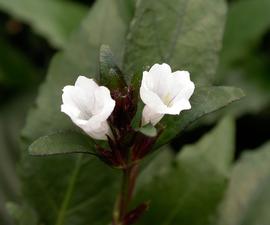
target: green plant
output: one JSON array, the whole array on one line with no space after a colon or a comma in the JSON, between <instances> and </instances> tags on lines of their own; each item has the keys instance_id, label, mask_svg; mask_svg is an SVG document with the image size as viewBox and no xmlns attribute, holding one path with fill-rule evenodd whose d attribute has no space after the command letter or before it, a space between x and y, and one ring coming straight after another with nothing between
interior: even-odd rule
<instances>
[{"instance_id":1,"label":"green plant","mask_svg":"<svg viewBox=\"0 0 270 225\"><path fill-rule=\"evenodd\" d=\"M184 147L175 154L172 150L170 142L200 118L226 106L242 98L244 94L240 88L225 86L216 86L217 81L222 85L228 83L230 72L235 64L231 61L242 59L249 60L244 51L236 51L230 41L230 27L226 29L224 46L230 46L222 50L221 64L216 74L226 18L227 4L222 0L140 0L136 1L128 0L97 0L87 14L87 8L67 1L41 1L44 5L36 7L34 1L26 0L34 13L27 13L20 1L0 2L0 7L27 23L43 36L55 47L62 49L52 58L46 79L41 86L35 105L30 111L22 133L22 154L18 169L22 190L20 199L16 203L8 203L7 208L16 224L95 225L103 224L124 225L139 224L182 225L195 224L216 225L264 224L268 222L267 207L269 180L268 167L269 143L254 153L250 153L234 165L233 161L235 149L235 134L234 119L227 117L221 120L215 128L195 143ZM195 91L190 100L191 109L178 115L166 115L157 123L142 124L144 99L139 94L143 72L156 63L166 63L171 65L173 71L180 70L189 71L191 79L195 84ZM108 87L120 113L116 115L114 110L107 118L113 135L94 140L92 133L82 132L60 109L62 102L62 90L64 86L73 85L79 75L84 75L101 85ZM31 65L23 58L16 63L26 72L22 73L28 83L36 84ZM9 85L17 84L7 75L0 81ZM229 25L236 21L234 11L229 11ZM7 65L5 74L15 73ZM238 36L241 43L249 33ZM124 121L125 129L120 132L123 124L119 125L118 121ZM119 144L124 150L118 153ZM245 106L241 113L249 109ZM245 207L238 206L237 202L241 203ZM239 3L239 9L245 8ZM6 62L13 62L8 57ZM246 188L249 181L251 188ZM237 10L237 6L229 10ZM255 203L260 205L257 209Z\"/></svg>"}]
</instances>

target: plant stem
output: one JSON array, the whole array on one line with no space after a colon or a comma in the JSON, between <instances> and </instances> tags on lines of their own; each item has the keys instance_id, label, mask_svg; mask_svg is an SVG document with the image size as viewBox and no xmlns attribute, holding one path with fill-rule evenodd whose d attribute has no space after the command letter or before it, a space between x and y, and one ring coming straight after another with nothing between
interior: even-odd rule
<instances>
[{"instance_id":1,"label":"plant stem","mask_svg":"<svg viewBox=\"0 0 270 225\"><path fill-rule=\"evenodd\" d=\"M132 197L135 185L138 172L138 166L139 165L135 164L123 169L123 174L121 190L119 196L116 206L114 214L114 218L113 225L123 225L123 221L125 217L128 212L128 208Z\"/></svg>"}]
</instances>

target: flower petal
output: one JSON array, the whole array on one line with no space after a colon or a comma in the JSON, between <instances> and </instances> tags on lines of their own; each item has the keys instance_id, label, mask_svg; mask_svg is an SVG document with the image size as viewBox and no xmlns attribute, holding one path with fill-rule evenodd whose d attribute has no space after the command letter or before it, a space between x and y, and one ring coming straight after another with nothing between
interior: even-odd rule
<instances>
[{"instance_id":1,"label":"flower petal","mask_svg":"<svg viewBox=\"0 0 270 225\"><path fill-rule=\"evenodd\" d=\"M75 84L76 87L80 87L81 88L87 92L91 92L99 87L96 82L92 79L88 78L84 76L79 76L76 81Z\"/></svg>"},{"instance_id":2,"label":"flower petal","mask_svg":"<svg viewBox=\"0 0 270 225\"><path fill-rule=\"evenodd\" d=\"M84 90L78 87L74 86L66 86L63 90L62 101L63 99L63 104L66 105L72 106L72 107L77 109L80 113L77 116L83 119L89 118L92 114L91 110L92 106L94 103L93 95L91 96L87 94Z\"/></svg>"},{"instance_id":3,"label":"flower petal","mask_svg":"<svg viewBox=\"0 0 270 225\"><path fill-rule=\"evenodd\" d=\"M172 73L171 68L168 64L164 63L162 64L155 64L150 68L149 73L157 74L161 75L159 74L168 74Z\"/></svg>"},{"instance_id":4,"label":"flower petal","mask_svg":"<svg viewBox=\"0 0 270 225\"><path fill-rule=\"evenodd\" d=\"M100 88L96 90L95 95L96 102L94 110L94 114L89 120L87 124L93 128L97 130L100 125L101 127L102 122L106 121L113 111L115 106L115 101L111 98L109 89L105 87L101 86L103 87L98 87Z\"/></svg>"},{"instance_id":5,"label":"flower petal","mask_svg":"<svg viewBox=\"0 0 270 225\"><path fill-rule=\"evenodd\" d=\"M173 105L172 107L168 107L166 111L166 114L177 115L179 115L181 111L191 109L191 105L189 101L186 99L181 99L177 101Z\"/></svg>"},{"instance_id":6,"label":"flower petal","mask_svg":"<svg viewBox=\"0 0 270 225\"><path fill-rule=\"evenodd\" d=\"M98 124L100 125L97 127L93 127L88 125L90 124L87 124L81 127L85 132L86 133L90 136L95 139L102 140L106 140L107 138L106 134L107 135L109 135L110 131L109 125L108 125L107 121L104 121Z\"/></svg>"},{"instance_id":7,"label":"flower petal","mask_svg":"<svg viewBox=\"0 0 270 225\"><path fill-rule=\"evenodd\" d=\"M146 86L142 85L140 89L140 96L143 102L148 106L153 109L155 109L156 112L159 113L163 112L166 108L166 107L158 95L154 92L148 89Z\"/></svg>"},{"instance_id":8,"label":"flower petal","mask_svg":"<svg viewBox=\"0 0 270 225\"><path fill-rule=\"evenodd\" d=\"M194 83L190 80L190 76L189 72L185 71L177 71L173 73L173 79L172 79L170 84L172 93L172 96L174 96L174 98L181 93L188 99L190 98L194 91L195 87Z\"/></svg>"},{"instance_id":9,"label":"flower petal","mask_svg":"<svg viewBox=\"0 0 270 225\"><path fill-rule=\"evenodd\" d=\"M142 113L142 126L147 125L145 124L151 123L152 125L156 125L162 118L165 115L163 114L157 113L147 106L145 106Z\"/></svg>"},{"instance_id":10,"label":"flower petal","mask_svg":"<svg viewBox=\"0 0 270 225\"><path fill-rule=\"evenodd\" d=\"M179 101L183 99L189 100L193 93L194 93L195 87L194 83L193 82L189 82L183 89L179 91L175 97L171 100L171 104L173 105Z\"/></svg>"},{"instance_id":11,"label":"flower petal","mask_svg":"<svg viewBox=\"0 0 270 225\"><path fill-rule=\"evenodd\" d=\"M74 118L74 119L79 116L80 112L77 108L71 105L63 104L61 106L61 112L64 112L66 114L72 119Z\"/></svg>"},{"instance_id":12,"label":"flower petal","mask_svg":"<svg viewBox=\"0 0 270 225\"><path fill-rule=\"evenodd\" d=\"M151 68L149 72L145 72L144 75L144 79L146 80L147 84L147 86L161 98L163 98L166 94L167 93L169 88L170 88L168 81L168 78L171 74L171 69L169 65L164 63L162 64L156 64L153 66ZM151 89L150 87L149 83L150 85L151 83Z\"/></svg>"},{"instance_id":13,"label":"flower petal","mask_svg":"<svg viewBox=\"0 0 270 225\"><path fill-rule=\"evenodd\" d=\"M110 129L107 120L110 115L114 109L115 105L115 101L111 97L110 92L108 88L102 86L98 86L94 80L87 78L83 76L79 76L74 86L69 85L64 87L62 97L63 103L61 106L61 111L68 115L74 123L90 136L95 139L100 139L104 140L107 139L107 135L110 135Z\"/></svg>"},{"instance_id":14,"label":"flower petal","mask_svg":"<svg viewBox=\"0 0 270 225\"><path fill-rule=\"evenodd\" d=\"M175 115L179 114L183 110L190 109L191 107L189 99L192 95L194 91L195 87L194 83L190 79L190 75L188 71L177 71L172 73L171 69L169 65L164 63L165 64L156 64L152 66L149 72L145 71L143 73L143 77L141 86L140 91L140 96L142 100L146 105L143 112L143 123L151 122L151 123L155 124L161 119L164 114L170 114Z\"/></svg>"}]
</instances>

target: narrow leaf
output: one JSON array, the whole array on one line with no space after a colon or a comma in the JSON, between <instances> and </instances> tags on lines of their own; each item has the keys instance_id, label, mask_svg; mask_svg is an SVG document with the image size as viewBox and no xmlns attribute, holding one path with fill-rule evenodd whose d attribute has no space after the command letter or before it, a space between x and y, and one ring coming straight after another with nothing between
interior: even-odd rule
<instances>
[{"instance_id":1,"label":"narrow leaf","mask_svg":"<svg viewBox=\"0 0 270 225\"><path fill-rule=\"evenodd\" d=\"M152 124L148 124L138 129L138 131L142 133L147 136L151 137L155 137L157 134L157 130Z\"/></svg>"},{"instance_id":2,"label":"narrow leaf","mask_svg":"<svg viewBox=\"0 0 270 225\"><path fill-rule=\"evenodd\" d=\"M40 156L47 155L61 154L72 153L82 153L95 154L95 145L92 139L89 137L80 133L74 132L60 132L41 137L31 144L29 148L29 153L32 155L36 155Z\"/></svg>"},{"instance_id":3,"label":"narrow leaf","mask_svg":"<svg viewBox=\"0 0 270 225\"><path fill-rule=\"evenodd\" d=\"M121 70L119 68L116 63L112 52L111 51L110 47L106 45L102 45L100 49L100 84L101 84L108 87L112 89L121 88L125 87L125 83L123 74Z\"/></svg>"},{"instance_id":4,"label":"narrow leaf","mask_svg":"<svg viewBox=\"0 0 270 225\"><path fill-rule=\"evenodd\" d=\"M174 137L181 132L189 125L203 116L215 111L237 100L241 99L244 95L243 91L239 88L227 87L199 87L195 89L195 92L191 99L191 106L192 106L191 110L186 111L182 112L179 116L174 116L168 115L164 117L161 122L165 127L164 131L161 135L157 142L156 147L160 146L168 142Z\"/></svg>"}]
</instances>

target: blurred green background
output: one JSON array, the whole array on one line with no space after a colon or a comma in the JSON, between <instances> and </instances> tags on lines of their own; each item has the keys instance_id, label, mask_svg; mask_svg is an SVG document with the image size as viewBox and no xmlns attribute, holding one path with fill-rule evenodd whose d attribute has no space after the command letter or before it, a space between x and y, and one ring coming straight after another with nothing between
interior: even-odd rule
<instances>
[{"instance_id":1,"label":"blurred green background","mask_svg":"<svg viewBox=\"0 0 270 225\"><path fill-rule=\"evenodd\" d=\"M24 123L27 112L34 102L39 86L45 78L46 71L50 60L55 52L62 49L72 32L78 25L94 1L86 0L0 0L0 225L13 224L5 209L5 201L16 201L20 195L20 182L17 176L16 165L20 157L20 131ZM219 85L228 85L240 87L245 91L246 95L245 99L216 114L209 116L193 126L185 133L173 141L172 145L175 150L188 143L193 143L214 126L216 119L222 114L233 114L236 119L236 150L235 161L244 149L254 149L270 139L270 24L270 0L235 0L228 1L229 7L226 27L224 37L223 48L220 54L220 63L215 82Z\"/></svg>"}]
</instances>

